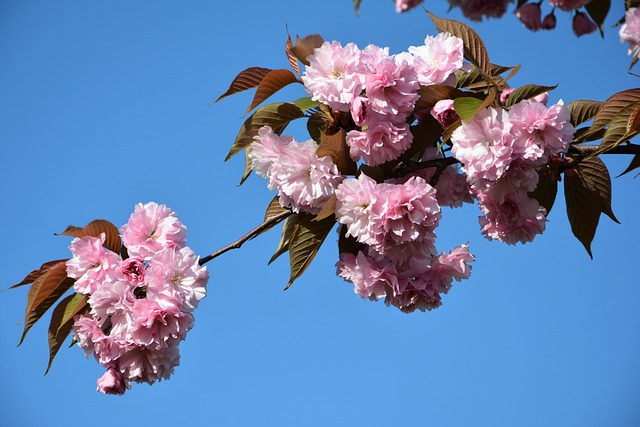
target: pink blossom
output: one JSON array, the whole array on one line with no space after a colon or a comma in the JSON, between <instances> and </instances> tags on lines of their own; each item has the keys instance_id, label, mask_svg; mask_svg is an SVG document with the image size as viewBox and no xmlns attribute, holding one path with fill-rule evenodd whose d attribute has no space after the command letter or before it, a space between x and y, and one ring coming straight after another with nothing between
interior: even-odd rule
<instances>
[{"instance_id":1,"label":"pink blossom","mask_svg":"<svg viewBox=\"0 0 640 427\"><path fill-rule=\"evenodd\" d=\"M499 18L506 12L508 4L511 3L511 0L448 0L452 7L459 7L464 15L466 17L474 21L482 21L483 17L492 18Z\"/></svg>"},{"instance_id":2,"label":"pink blossom","mask_svg":"<svg viewBox=\"0 0 640 427\"><path fill-rule=\"evenodd\" d=\"M575 35L579 37L583 35L592 33L598 29L597 25L584 13L580 11L577 11L573 19L572 24L572 28Z\"/></svg>"},{"instance_id":3,"label":"pink blossom","mask_svg":"<svg viewBox=\"0 0 640 427\"><path fill-rule=\"evenodd\" d=\"M387 259L377 261L371 257L366 256L361 250L357 255L346 253L340 254L340 260L337 264L337 274L345 280L354 284L354 292L364 299L376 301L383 297L397 293L398 289L398 278L399 274L394 263Z\"/></svg>"},{"instance_id":4,"label":"pink blossom","mask_svg":"<svg viewBox=\"0 0 640 427\"><path fill-rule=\"evenodd\" d=\"M514 245L518 242L525 243L532 241L537 234L541 234L545 230L546 218L546 210L538 204L536 200L529 198L526 191L520 191L507 194L502 203L498 203L488 192L479 194L479 205L483 213L479 220L484 235L488 238Z\"/></svg>"},{"instance_id":5,"label":"pink blossom","mask_svg":"<svg viewBox=\"0 0 640 427\"><path fill-rule=\"evenodd\" d=\"M405 12L417 6L422 3L423 0L395 0L396 10L399 13Z\"/></svg>"},{"instance_id":6,"label":"pink blossom","mask_svg":"<svg viewBox=\"0 0 640 427\"><path fill-rule=\"evenodd\" d=\"M256 143L252 144L248 155L251 162L251 167L260 177L270 179L270 170L273 165L280 157L286 153L289 145L294 142L293 137L289 136L280 136L274 132L270 126L263 126L258 130L258 134L253 138Z\"/></svg>"},{"instance_id":7,"label":"pink blossom","mask_svg":"<svg viewBox=\"0 0 640 427\"><path fill-rule=\"evenodd\" d=\"M625 14L625 19L624 23L620 28L619 33L620 39L622 43L629 42L629 55L635 58L640 57L640 8L634 7L628 9Z\"/></svg>"},{"instance_id":8,"label":"pink blossom","mask_svg":"<svg viewBox=\"0 0 640 427\"><path fill-rule=\"evenodd\" d=\"M438 101L430 111L431 115L439 122L443 129L447 128L457 121L459 117L454 108L454 101L451 99L444 99Z\"/></svg>"},{"instance_id":9,"label":"pink blossom","mask_svg":"<svg viewBox=\"0 0 640 427\"><path fill-rule=\"evenodd\" d=\"M135 303L131 310L134 328L131 328L130 337L130 341L137 346L155 350L161 350L172 345L177 345L178 342L184 339L188 331L193 327L194 319L192 314L181 311L177 305L173 305L162 307L156 302L145 299L138 299Z\"/></svg>"},{"instance_id":10,"label":"pink blossom","mask_svg":"<svg viewBox=\"0 0 640 427\"><path fill-rule=\"evenodd\" d=\"M527 3L513 11L516 16L523 24L526 28L533 31L537 31L542 28L541 11L540 4L536 3Z\"/></svg>"},{"instance_id":11,"label":"pink blossom","mask_svg":"<svg viewBox=\"0 0 640 427\"><path fill-rule=\"evenodd\" d=\"M364 174L360 174L358 178L347 178L335 189L336 201L336 219L347 227L346 235L355 237L360 242L369 245L379 245L383 238L383 231L381 221L382 210L384 203L385 195L379 191L376 182Z\"/></svg>"},{"instance_id":12,"label":"pink blossom","mask_svg":"<svg viewBox=\"0 0 640 427\"><path fill-rule=\"evenodd\" d=\"M558 8L566 12L575 10L580 8L584 6L592 0L549 0L549 3L553 6Z\"/></svg>"},{"instance_id":13,"label":"pink blossom","mask_svg":"<svg viewBox=\"0 0 640 427\"><path fill-rule=\"evenodd\" d=\"M350 43L343 47L339 42L335 41L331 43L326 42L320 47L315 49L313 54L307 58L309 64L301 78L307 90L311 95L312 99L325 103L332 109L342 111L349 111L350 104L353 98L361 93L364 88L364 83L360 60L361 52L355 44Z\"/></svg>"},{"instance_id":14,"label":"pink blossom","mask_svg":"<svg viewBox=\"0 0 640 427\"><path fill-rule=\"evenodd\" d=\"M120 261L120 270L124 278L130 282L134 284L140 284L144 282L146 266L145 266L143 257L134 257L124 260Z\"/></svg>"},{"instance_id":15,"label":"pink blossom","mask_svg":"<svg viewBox=\"0 0 640 427\"><path fill-rule=\"evenodd\" d=\"M86 236L74 239L69 247L74 257L66 262L67 276L77 279L74 285L74 290L78 293L85 294L89 294L95 291L103 281L109 281L111 277L115 275L115 271L119 264L120 260L120 256L109 250L103 247L106 236L102 232L100 237L94 237Z\"/></svg>"},{"instance_id":16,"label":"pink blossom","mask_svg":"<svg viewBox=\"0 0 640 427\"><path fill-rule=\"evenodd\" d=\"M101 327L106 324L111 326L110 336L119 339L127 339L129 331L133 322L131 315L132 308L136 299L134 292L136 285L124 280L116 280L108 285L99 287L90 297L88 301L91 308L91 314L99 323Z\"/></svg>"},{"instance_id":17,"label":"pink blossom","mask_svg":"<svg viewBox=\"0 0 640 427\"><path fill-rule=\"evenodd\" d=\"M473 203L474 198L468 187L466 174L460 173L458 166L452 165L445 168L442 172L435 186L437 201L440 206L447 206L453 208L462 206L465 203Z\"/></svg>"},{"instance_id":18,"label":"pink blossom","mask_svg":"<svg viewBox=\"0 0 640 427\"><path fill-rule=\"evenodd\" d=\"M121 374L113 368L109 368L103 376L97 380L97 391L107 394L121 395L124 394L126 388L125 383Z\"/></svg>"},{"instance_id":19,"label":"pink blossom","mask_svg":"<svg viewBox=\"0 0 640 427\"><path fill-rule=\"evenodd\" d=\"M347 135L346 141L349 148L350 157L356 162L361 158L371 166L379 165L388 161L396 159L409 148L413 140L413 136L407 123L403 121L396 123L390 122L386 117L371 113L368 118L367 123L362 131L354 130L350 131Z\"/></svg>"},{"instance_id":20,"label":"pink blossom","mask_svg":"<svg viewBox=\"0 0 640 427\"><path fill-rule=\"evenodd\" d=\"M414 56L413 65L418 77L418 81L423 85L436 84L443 84L455 85L455 76L453 73L463 67L463 53L464 47L461 39L448 33L440 33L435 37L427 36L424 45L418 47L412 46L407 50Z\"/></svg>"},{"instance_id":21,"label":"pink blossom","mask_svg":"<svg viewBox=\"0 0 640 427\"><path fill-rule=\"evenodd\" d=\"M475 188L481 189L486 186L488 182L494 182L501 178L507 170L511 162L513 150L512 146L513 138L508 113L502 109L488 108L477 113L470 123L463 122L461 126L454 131L451 138L453 155L463 163L462 169L467 175L470 184Z\"/></svg>"},{"instance_id":22,"label":"pink blossom","mask_svg":"<svg viewBox=\"0 0 640 427\"><path fill-rule=\"evenodd\" d=\"M119 358L130 346L125 342L119 342L105 332L95 317L81 316L77 316L74 320L73 328L74 334L74 338L84 351L87 358L93 353L97 361L103 366L107 366Z\"/></svg>"},{"instance_id":23,"label":"pink blossom","mask_svg":"<svg viewBox=\"0 0 640 427\"><path fill-rule=\"evenodd\" d=\"M500 95L500 101L502 105L506 104L508 96L516 90L513 88L507 88L502 91Z\"/></svg>"},{"instance_id":24,"label":"pink blossom","mask_svg":"<svg viewBox=\"0 0 640 427\"><path fill-rule=\"evenodd\" d=\"M130 381L137 382L145 382L151 384L158 380L168 379L173 372L175 367L179 365L180 357L177 345L166 347L159 351L149 349L145 347L135 347L123 354L118 361L117 366L123 377Z\"/></svg>"},{"instance_id":25,"label":"pink blossom","mask_svg":"<svg viewBox=\"0 0 640 427\"><path fill-rule=\"evenodd\" d=\"M131 256L138 256L147 258L167 247L181 247L185 245L186 241L186 228L178 219L174 211L164 205L151 202L144 205L139 203L130 217L128 223L121 227L122 239Z\"/></svg>"}]
</instances>

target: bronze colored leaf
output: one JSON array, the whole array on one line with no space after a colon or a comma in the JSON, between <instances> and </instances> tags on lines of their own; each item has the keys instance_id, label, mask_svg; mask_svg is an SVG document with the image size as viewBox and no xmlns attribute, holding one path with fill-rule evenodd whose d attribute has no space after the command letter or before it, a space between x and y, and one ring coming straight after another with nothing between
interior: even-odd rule
<instances>
[{"instance_id":1,"label":"bronze colored leaf","mask_svg":"<svg viewBox=\"0 0 640 427\"><path fill-rule=\"evenodd\" d=\"M289 211L289 209L282 206L279 201L279 196L275 196L269 204L266 210L263 223L279 215ZM263 229L258 233L252 236L252 239L265 232L271 229L281 222L284 218L282 220L276 221L271 224Z\"/></svg>"},{"instance_id":2,"label":"bronze colored leaf","mask_svg":"<svg viewBox=\"0 0 640 427\"><path fill-rule=\"evenodd\" d=\"M263 78L272 70L267 68L257 67L251 67L239 73L232 82L227 91L214 101L217 102L226 97L245 90L251 89L259 85Z\"/></svg>"},{"instance_id":3,"label":"bronze colored leaf","mask_svg":"<svg viewBox=\"0 0 640 427\"><path fill-rule=\"evenodd\" d=\"M291 71L283 69L271 71L265 76L259 84L252 102L247 111L248 113L272 95L288 85L295 82L300 82Z\"/></svg>"},{"instance_id":4,"label":"bronze colored leaf","mask_svg":"<svg viewBox=\"0 0 640 427\"><path fill-rule=\"evenodd\" d=\"M258 135L258 130L262 127L267 125L271 127L275 133L281 134L290 122L298 118L304 117L304 113L295 105L291 103L276 103L274 104L269 104L256 110L243 124L225 160L226 161L242 150L248 147L254 140L254 136Z\"/></svg>"},{"instance_id":5,"label":"bronze colored leaf","mask_svg":"<svg viewBox=\"0 0 640 427\"><path fill-rule=\"evenodd\" d=\"M458 71L455 73L457 78L456 87L461 88L465 88L477 92L483 92L487 90L489 86L489 84L486 80L484 75L479 71L477 67L473 66L470 72ZM509 87L506 82L516 74L521 69L520 65L510 67L490 64L491 70L491 75L494 76L494 80L499 90L503 90ZM511 71L508 76L504 78L499 76L507 71Z\"/></svg>"},{"instance_id":6,"label":"bronze colored leaf","mask_svg":"<svg viewBox=\"0 0 640 427\"><path fill-rule=\"evenodd\" d=\"M594 118L594 121L592 125L592 133L607 126L615 117L620 111L632 103L640 101L640 88L635 88L633 89L629 89L615 94L608 98L602 105L600 109Z\"/></svg>"},{"instance_id":7,"label":"bronze colored leaf","mask_svg":"<svg viewBox=\"0 0 640 427\"><path fill-rule=\"evenodd\" d=\"M278 246L274 254L269 261L268 264L270 264L276 260L279 256L286 252L289 248L290 243L292 239L296 234L299 230L298 223L300 215L296 214L293 214L286 219L283 226L281 238L279 242Z\"/></svg>"},{"instance_id":8,"label":"bronze colored leaf","mask_svg":"<svg viewBox=\"0 0 640 427\"><path fill-rule=\"evenodd\" d=\"M365 244L359 243L355 237L346 235L347 231L347 225L341 225L339 229L339 233L338 244L339 254L348 253L355 255L357 255L359 251L364 250Z\"/></svg>"},{"instance_id":9,"label":"bronze colored leaf","mask_svg":"<svg viewBox=\"0 0 640 427\"><path fill-rule=\"evenodd\" d=\"M87 303L86 296L75 293L64 298L53 310L48 332L48 336L50 355L45 375L47 374L57 353L72 329L74 322L74 316L81 314L89 310L90 306Z\"/></svg>"},{"instance_id":10,"label":"bronze colored leaf","mask_svg":"<svg viewBox=\"0 0 640 427\"><path fill-rule=\"evenodd\" d=\"M357 15L359 14L359 9L361 2L361 0L354 0L354 4L356 16Z\"/></svg>"},{"instance_id":11,"label":"bronze colored leaf","mask_svg":"<svg viewBox=\"0 0 640 427\"><path fill-rule=\"evenodd\" d=\"M546 165L538 171L539 179L538 185L534 191L529 193L529 197L537 200L540 205L546 209L548 216L554 204L557 194L559 177L555 171L553 171L549 165Z\"/></svg>"},{"instance_id":12,"label":"bronze colored leaf","mask_svg":"<svg viewBox=\"0 0 640 427\"><path fill-rule=\"evenodd\" d=\"M59 235L64 235L79 238L87 236L94 237L100 237L101 233L105 233L105 240L103 244L104 247L118 254L120 253L122 245L118 228L109 221L98 219L91 222L84 227L69 226Z\"/></svg>"},{"instance_id":13,"label":"bronze colored leaf","mask_svg":"<svg viewBox=\"0 0 640 427\"><path fill-rule=\"evenodd\" d=\"M349 148L346 143L346 134L344 130L340 130L336 134L328 135L322 131L321 136L321 142L315 154L320 158L329 155L332 161L337 167L340 172L345 175L352 175L356 173L357 169L357 165L351 158L349 154Z\"/></svg>"},{"instance_id":14,"label":"bronze colored leaf","mask_svg":"<svg viewBox=\"0 0 640 427\"><path fill-rule=\"evenodd\" d=\"M603 103L601 101L587 100L578 100L567 104L567 108L569 109L571 118L571 124L575 127L581 124L594 118L599 111Z\"/></svg>"},{"instance_id":15,"label":"bronze colored leaf","mask_svg":"<svg viewBox=\"0 0 640 427\"><path fill-rule=\"evenodd\" d=\"M250 175L252 171L252 162L250 157L251 149L251 145L247 146L244 153L245 155L245 168L243 172L243 174L239 183L238 186L241 186L247 180Z\"/></svg>"},{"instance_id":16,"label":"bronze colored leaf","mask_svg":"<svg viewBox=\"0 0 640 427\"><path fill-rule=\"evenodd\" d=\"M285 52L289 62L293 70L296 74L300 75L299 64L297 59L293 54L291 50L293 46L292 40L287 27L287 39L285 47Z\"/></svg>"},{"instance_id":17,"label":"bronze colored leaf","mask_svg":"<svg viewBox=\"0 0 640 427\"><path fill-rule=\"evenodd\" d=\"M28 293L25 315L25 322L22 336L19 344L22 343L27 333L30 329L43 315L66 291L72 287L75 280L67 277L66 266L66 262L60 262L49 269L35 280Z\"/></svg>"},{"instance_id":18,"label":"bronze colored leaf","mask_svg":"<svg viewBox=\"0 0 640 427\"><path fill-rule=\"evenodd\" d=\"M532 84L526 84L515 89L506 99L505 108L510 108L517 103L523 100L532 98L539 95L547 92L556 88L558 85L552 86L544 86Z\"/></svg>"},{"instance_id":19,"label":"bronze colored leaf","mask_svg":"<svg viewBox=\"0 0 640 427\"><path fill-rule=\"evenodd\" d=\"M601 128L593 133L590 127L583 127L576 130L573 136L573 140L572 144L579 144L585 142L595 141L603 138L607 128Z\"/></svg>"},{"instance_id":20,"label":"bronze colored leaf","mask_svg":"<svg viewBox=\"0 0 640 427\"><path fill-rule=\"evenodd\" d=\"M428 11L426 12L431 19L439 32L447 32L463 40L464 48L464 57L475 66L486 76L491 76L492 72L488 54L484 43L476 32L470 27L458 21L439 18Z\"/></svg>"},{"instance_id":21,"label":"bronze colored leaf","mask_svg":"<svg viewBox=\"0 0 640 427\"><path fill-rule=\"evenodd\" d=\"M309 134L314 141L319 144L321 143L322 133L323 135L326 128L326 122L324 119L325 115L320 111L314 113L308 118L307 123L307 130Z\"/></svg>"},{"instance_id":22,"label":"bronze colored leaf","mask_svg":"<svg viewBox=\"0 0 640 427\"><path fill-rule=\"evenodd\" d=\"M301 62L308 67L309 63L307 60L307 57L313 54L315 49L320 47L324 42L323 38L317 34L312 34L314 35L309 35L303 38L296 37L296 45L291 48L291 53Z\"/></svg>"},{"instance_id":23,"label":"bronze colored leaf","mask_svg":"<svg viewBox=\"0 0 640 427\"><path fill-rule=\"evenodd\" d=\"M429 115L420 120L419 124L409 127L413 137L413 142L409 148L404 154L410 158L416 155L422 156L427 148L436 147L439 139L443 132L441 125L433 117Z\"/></svg>"},{"instance_id":24,"label":"bronze colored leaf","mask_svg":"<svg viewBox=\"0 0 640 427\"><path fill-rule=\"evenodd\" d=\"M438 101L446 99L450 99L455 100L456 98L472 96L472 94L464 92L459 89L450 86L439 84L433 84L435 85L423 86L418 89L419 98L416 102L414 109L415 112L425 111L429 112Z\"/></svg>"},{"instance_id":25,"label":"bronze colored leaf","mask_svg":"<svg viewBox=\"0 0 640 427\"><path fill-rule=\"evenodd\" d=\"M335 214L336 205L337 199L334 193L328 200L325 204L321 210L314 219L314 221L320 221L331 216Z\"/></svg>"},{"instance_id":26,"label":"bronze colored leaf","mask_svg":"<svg viewBox=\"0 0 640 427\"><path fill-rule=\"evenodd\" d=\"M619 177L628 173L638 168L640 168L640 154L636 154L631 161L629 165L625 170L625 171L621 173L618 177Z\"/></svg>"},{"instance_id":27,"label":"bronze colored leaf","mask_svg":"<svg viewBox=\"0 0 640 427\"><path fill-rule=\"evenodd\" d=\"M603 136L598 154L603 153L638 135L638 123L631 127L640 107L640 101L629 104L623 108L611 121Z\"/></svg>"},{"instance_id":28,"label":"bronze colored leaf","mask_svg":"<svg viewBox=\"0 0 640 427\"><path fill-rule=\"evenodd\" d=\"M335 218L332 216L320 221L314 221L313 215L298 215L298 230L292 238L289 244L290 264L290 278L285 288L288 289L296 279L300 277L309 266L318 252L322 244L336 222Z\"/></svg>"},{"instance_id":29,"label":"bronze colored leaf","mask_svg":"<svg viewBox=\"0 0 640 427\"><path fill-rule=\"evenodd\" d=\"M583 181L600 200L601 206L601 211L617 223L619 222L613 213L611 205L612 195L611 179L607 167L598 156L592 156L582 160L576 168Z\"/></svg>"},{"instance_id":30,"label":"bronze colored leaf","mask_svg":"<svg viewBox=\"0 0 640 427\"><path fill-rule=\"evenodd\" d=\"M610 9L611 4L611 0L592 0L586 4L585 7L589 15L597 25L599 29L601 35L604 39L604 21L607 16Z\"/></svg>"},{"instance_id":31,"label":"bronze colored leaf","mask_svg":"<svg viewBox=\"0 0 640 427\"><path fill-rule=\"evenodd\" d=\"M34 270L27 275L21 282L10 287L9 289L13 289L21 286L33 283L37 278L59 263L66 263L67 259L59 259L61 260L56 260L45 262L38 270Z\"/></svg>"}]
</instances>

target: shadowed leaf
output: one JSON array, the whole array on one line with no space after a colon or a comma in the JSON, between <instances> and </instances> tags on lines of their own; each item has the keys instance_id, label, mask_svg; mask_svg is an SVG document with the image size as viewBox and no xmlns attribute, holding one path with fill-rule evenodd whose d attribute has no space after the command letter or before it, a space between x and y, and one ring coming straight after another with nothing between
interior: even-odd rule
<instances>
[{"instance_id":1,"label":"shadowed leaf","mask_svg":"<svg viewBox=\"0 0 640 427\"><path fill-rule=\"evenodd\" d=\"M351 175L356 173L357 169L357 165L351 158L349 154L349 148L346 143L346 134L344 130L341 130L333 135L326 135L323 131L321 134L321 141L316 153L319 158L329 155L332 161L337 167L340 172L345 175Z\"/></svg>"},{"instance_id":2,"label":"shadowed leaf","mask_svg":"<svg viewBox=\"0 0 640 427\"><path fill-rule=\"evenodd\" d=\"M48 332L49 349L50 351L49 359L45 374L46 375L50 369L54 358L72 329L74 322L74 316L82 313L88 311L90 307L85 296L80 294L75 293L64 298L53 310Z\"/></svg>"},{"instance_id":3,"label":"shadowed leaf","mask_svg":"<svg viewBox=\"0 0 640 427\"><path fill-rule=\"evenodd\" d=\"M255 111L243 124L225 160L225 162L240 151L248 147L252 143L260 128L267 125L271 127L275 133L281 134L290 122L298 118L304 117L303 111L298 107L291 103L277 103L264 106Z\"/></svg>"},{"instance_id":4,"label":"shadowed leaf","mask_svg":"<svg viewBox=\"0 0 640 427\"><path fill-rule=\"evenodd\" d=\"M603 103L601 101L587 100L578 100L567 104L567 108L569 109L571 118L571 124L575 127L581 124L594 118L600 109Z\"/></svg>"},{"instance_id":5,"label":"shadowed leaf","mask_svg":"<svg viewBox=\"0 0 640 427\"><path fill-rule=\"evenodd\" d=\"M300 277L312 262L319 249L336 222L335 218L332 216L320 221L314 221L312 215L299 215L298 220L298 230L292 238L289 244L290 264L290 278L285 288L288 289L296 279Z\"/></svg>"},{"instance_id":6,"label":"shadowed leaf","mask_svg":"<svg viewBox=\"0 0 640 427\"><path fill-rule=\"evenodd\" d=\"M413 137L413 141L411 145L404 155L410 158L418 154L422 156L426 149L430 147L436 147L439 139L443 132L441 125L432 116L426 116L418 124L410 127L411 132Z\"/></svg>"},{"instance_id":7,"label":"shadowed leaf","mask_svg":"<svg viewBox=\"0 0 640 427\"><path fill-rule=\"evenodd\" d=\"M359 14L359 9L361 2L361 0L354 0L354 4L356 16L357 15Z\"/></svg>"},{"instance_id":8,"label":"shadowed leaf","mask_svg":"<svg viewBox=\"0 0 640 427\"><path fill-rule=\"evenodd\" d=\"M286 219L283 226L281 238L279 242L278 246L274 254L269 261L268 264L270 264L276 260L277 258L288 250L291 240L295 235L298 231L298 223L300 215L296 214L293 214Z\"/></svg>"},{"instance_id":9,"label":"shadowed leaf","mask_svg":"<svg viewBox=\"0 0 640 427\"><path fill-rule=\"evenodd\" d=\"M60 262L49 269L35 280L28 292L26 309L25 314L25 322L22 336L19 345L22 343L27 333L30 329L43 315L66 291L72 287L75 280L67 277L66 266L66 262Z\"/></svg>"},{"instance_id":10,"label":"shadowed leaf","mask_svg":"<svg viewBox=\"0 0 640 427\"><path fill-rule=\"evenodd\" d=\"M250 156L251 150L251 146L247 146L244 153L245 155L245 167L240 181L238 185L239 186L243 185L250 175L252 171L252 162Z\"/></svg>"},{"instance_id":11,"label":"shadowed leaf","mask_svg":"<svg viewBox=\"0 0 640 427\"><path fill-rule=\"evenodd\" d=\"M415 104L414 111L418 112L425 111L427 115L433 107L438 101L446 99L454 99L462 97L467 97L471 94L461 91L461 90L450 86L439 84L433 84L435 85L421 86L418 91L419 97Z\"/></svg>"},{"instance_id":12,"label":"shadowed leaf","mask_svg":"<svg viewBox=\"0 0 640 427\"><path fill-rule=\"evenodd\" d=\"M592 19L597 25L599 29L601 35L604 39L604 21L607 16L610 9L611 4L611 0L592 0L585 5L587 12Z\"/></svg>"},{"instance_id":13,"label":"shadowed leaf","mask_svg":"<svg viewBox=\"0 0 640 427\"><path fill-rule=\"evenodd\" d=\"M431 19L439 32L447 32L463 40L464 48L464 57L475 66L483 73L487 76L491 76L492 72L488 54L484 43L476 32L470 27L458 21L439 18L428 11L426 12Z\"/></svg>"},{"instance_id":14,"label":"shadowed leaf","mask_svg":"<svg viewBox=\"0 0 640 427\"><path fill-rule=\"evenodd\" d=\"M103 244L104 247L118 254L120 253L122 245L118 228L109 221L98 219L91 222L84 227L68 226L62 233L58 234L68 236L79 238L87 236L94 237L100 237L101 233L105 233L105 240Z\"/></svg>"},{"instance_id":15,"label":"shadowed leaf","mask_svg":"<svg viewBox=\"0 0 640 427\"><path fill-rule=\"evenodd\" d=\"M285 47L285 52L289 61L290 64L293 70L296 74L300 75L299 64L297 59L290 50L293 48L293 45L291 37L287 27L287 39Z\"/></svg>"},{"instance_id":16,"label":"shadowed leaf","mask_svg":"<svg viewBox=\"0 0 640 427\"><path fill-rule=\"evenodd\" d=\"M358 242L356 238L352 236L346 236L347 230L347 225L341 225L339 229L339 233L338 244L339 254L350 253L357 256L359 250L364 250L365 245Z\"/></svg>"},{"instance_id":17,"label":"shadowed leaf","mask_svg":"<svg viewBox=\"0 0 640 427\"><path fill-rule=\"evenodd\" d=\"M317 34L312 34L314 35L309 35L303 38L296 37L296 45L291 48L291 53L301 62L308 67L309 63L307 60L307 57L313 54L315 49L320 47L324 42L323 38Z\"/></svg>"},{"instance_id":18,"label":"shadowed leaf","mask_svg":"<svg viewBox=\"0 0 640 427\"><path fill-rule=\"evenodd\" d=\"M628 173L638 168L640 168L640 154L636 154L631 161L629 165L625 170L625 171L621 173L618 177L619 177Z\"/></svg>"},{"instance_id":19,"label":"shadowed leaf","mask_svg":"<svg viewBox=\"0 0 640 427\"><path fill-rule=\"evenodd\" d=\"M326 123L323 117L325 117L322 112L316 112L309 117L307 121L307 130L312 139L319 144L321 143L321 138L324 133L323 131L326 127Z\"/></svg>"},{"instance_id":20,"label":"shadowed leaf","mask_svg":"<svg viewBox=\"0 0 640 427\"><path fill-rule=\"evenodd\" d=\"M554 204L557 195L558 185L558 175L551 169L549 165L546 165L538 171L539 179L538 185L533 192L529 193L529 197L537 200L540 205L546 209L548 216Z\"/></svg>"},{"instance_id":21,"label":"shadowed leaf","mask_svg":"<svg viewBox=\"0 0 640 427\"><path fill-rule=\"evenodd\" d=\"M515 89L507 98L505 104L505 108L509 108L522 100L529 99L554 89L558 86L544 86L532 84L526 84Z\"/></svg>"},{"instance_id":22,"label":"shadowed leaf","mask_svg":"<svg viewBox=\"0 0 640 427\"><path fill-rule=\"evenodd\" d=\"M281 206L279 200L279 196L275 196L269 204L266 210L264 218L264 222L281 214L290 210ZM274 222L253 236L252 239L265 232L271 229L284 220L284 219Z\"/></svg>"},{"instance_id":23,"label":"shadowed leaf","mask_svg":"<svg viewBox=\"0 0 640 427\"><path fill-rule=\"evenodd\" d=\"M38 269L31 272L20 282L10 287L9 289L13 289L22 286L33 283L37 278L46 272L54 266L60 263L66 263L67 259L61 259L59 260L55 260L46 262Z\"/></svg>"},{"instance_id":24,"label":"shadowed leaf","mask_svg":"<svg viewBox=\"0 0 640 427\"><path fill-rule=\"evenodd\" d=\"M619 223L612 211L611 202L612 198L611 189L612 191L610 175L606 166L599 157L593 156L582 160L576 169L581 176L582 179L587 185L597 196L600 200L601 206L601 211L611 218L615 222Z\"/></svg>"},{"instance_id":25,"label":"shadowed leaf","mask_svg":"<svg viewBox=\"0 0 640 427\"><path fill-rule=\"evenodd\" d=\"M226 97L258 86L262 80L268 73L272 71L271 69L259 67L251 67L239 73L233 81L227 91L214 101L217 102Z\"/></svg>"},{"instance_id":26,"label":"shadowed leaf","mask_svg":"<svg viewBox=\"0 0 640 427\"><path fill-rule=\"evenodd\" d=\"M276 92L290 84L298 81L297 77L289 70L280 69L271 71L267 74L264 77L258 86L252 102L247 111L248 113Z\"/></svg>"}]
</instances>

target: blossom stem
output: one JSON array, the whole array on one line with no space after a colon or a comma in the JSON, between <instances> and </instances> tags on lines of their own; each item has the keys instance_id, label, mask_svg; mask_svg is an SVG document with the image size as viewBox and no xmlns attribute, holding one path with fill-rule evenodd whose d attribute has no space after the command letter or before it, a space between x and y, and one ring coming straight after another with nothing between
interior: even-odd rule
<instances>
[{"instance_id":1,"label":"blossom stem","mask_svg":"<svg viewBox=\"0 0 640 427\"><path fill-rule=\"evenodd\" d=\"M233 249L239 248L247 241L257 236L262 232L278 223L292 214L292 211L287 210L275 216L268 218L262 223L234 242L226 246L199 260L199 264L203 265L215 258Z\"/></svg>"},{"instance_id":2,"label":"blossom stem","mask_svg":"<svg viewBox=\"0 0 640 427\"><path fill-rule=\"evenodd\" d=\"M448 166L454 164L459 163L459 161L453 157L447 157L445 158L441 158L418 162L407 162L406 166L393 170L385 174L385 179L396 178L400 178L418 170L434 167L436 167L440 173ZM437 171L435 175L439 175Z\"/></svg>"}]
</instances>

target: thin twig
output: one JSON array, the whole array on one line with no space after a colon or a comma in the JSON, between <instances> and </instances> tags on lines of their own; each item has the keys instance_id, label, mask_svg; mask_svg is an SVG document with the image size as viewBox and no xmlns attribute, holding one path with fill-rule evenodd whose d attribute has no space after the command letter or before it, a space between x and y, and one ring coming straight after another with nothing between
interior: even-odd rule
<instances>
[{"instance_id":1,"label":"thin twig","mask_svg":"<svg viewBox=\"0 0 640 427\"><path fill-rule=\"evenodd\" d=\"M444 170L447 166L459 163L459 161L453 157L447 157L445 158L440 158L424 161L407 163L407 165L405 166L391 171L387 174L385 174L385 179L394 178L400 178L418 170L435 167Z\"/></svg>"},{"instance_id":2,"label":"thin twig","mask_svg":"<svg viewBox=\"0 0 640 427\"><path fill-rule=\"evenodd\" d=\"M234 242L218 250L207 256L200 259L199 264L203 265L213 259L233 249L239 248L248 240L256 236L266 229L271 227L292 214L292 211L285 211L275 216L268 218L262 223Z\"/></svg>"}]
</instances>

